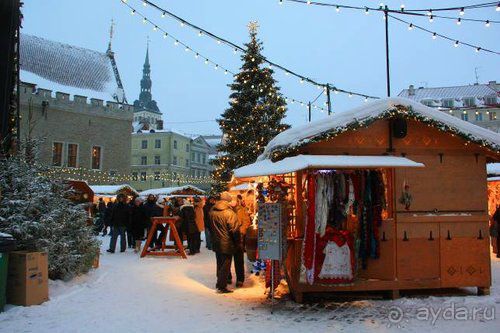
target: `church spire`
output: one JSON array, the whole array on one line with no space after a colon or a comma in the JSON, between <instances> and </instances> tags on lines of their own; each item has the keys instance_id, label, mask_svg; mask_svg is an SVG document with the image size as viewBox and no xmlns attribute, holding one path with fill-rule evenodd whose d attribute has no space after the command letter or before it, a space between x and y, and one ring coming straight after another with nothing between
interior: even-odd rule
<instances>
[{"instance_id":1,"label":"church spire","mask_svg":"<svg viewBox=\"0 0 500 333\"><path fill-rule=\"evenodd\" d=\"M149 103L152 100L152 96L151 92L152 82L150 77L151 69L150 71L149 54L149 38L148 36L145 61L143 67L143 76L140 83L141 88L141 92L139 98L140 101L145 105Z\"/></svg>"}]
</instances>

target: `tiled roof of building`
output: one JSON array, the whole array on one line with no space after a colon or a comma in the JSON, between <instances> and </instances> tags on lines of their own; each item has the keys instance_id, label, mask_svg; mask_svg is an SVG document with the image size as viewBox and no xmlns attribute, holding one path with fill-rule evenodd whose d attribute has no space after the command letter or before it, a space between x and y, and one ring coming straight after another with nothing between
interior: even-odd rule
<instances>
[{"instance_id":1,"label":"tiled roof of building","mask_svg":"<svg viewBox=\"0 0 500 333\"><path fill-rule=\"evenodd\" d=\"M49 40L39 37L21 33L20 52L21 81L37 84L41 88L68 93L72 95L79 95L106 100L113 100L119 102L124 101L124 92L115 75L112 62L112 54L100 52Z\"/></svg>"},{"instance_id":2,"label":"tiled roof of building","mask_svg":"<svg viewBox=\"0 0 500 333\"><path fill-rule=\"evenodd\" d=\"M437 100L454 98L459 99L471 97L479 98L483 98L487 96L494 96L498 93L490 84L479 84L473 85L447 87L426 88L404 89L397 96L419 101L429 99L433 99ZM413 90L413 94L409 93Z\"/></svg>"}]
</instances>

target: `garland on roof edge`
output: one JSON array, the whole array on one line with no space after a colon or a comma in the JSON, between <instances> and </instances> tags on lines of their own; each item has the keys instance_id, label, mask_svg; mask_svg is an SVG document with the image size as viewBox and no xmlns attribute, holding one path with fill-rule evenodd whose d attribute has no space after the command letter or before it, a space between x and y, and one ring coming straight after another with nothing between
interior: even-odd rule
<instances>
[{"instance_id":1,"label":"garland on roof edge","mask_svg":"<svg viewBox=\"0 0 500 333\"><path fill-rule=\"evenodd\" d=\"M414 112L412 108L401 105L396 105L393 109L389 109L375 117L366 118L352 122L344 126L340 126L321 133L311 138L300 140L296 143L288 146L277 147L268 154L273 162L298 154L300 148L312 143L316 143L334 138L338 135L348 131L353 131L362 128L367 127L376 121L384 119L389 119L401 115L408 119L417 120L427 125L435 128L441 131L449 133L453 136L458 136L466 141L465 145L473 143L489 149L496 153L500 153L500 146L486 140L477 138L473 135L462 131L449 125Z\"/></svg>"}]
</instances>

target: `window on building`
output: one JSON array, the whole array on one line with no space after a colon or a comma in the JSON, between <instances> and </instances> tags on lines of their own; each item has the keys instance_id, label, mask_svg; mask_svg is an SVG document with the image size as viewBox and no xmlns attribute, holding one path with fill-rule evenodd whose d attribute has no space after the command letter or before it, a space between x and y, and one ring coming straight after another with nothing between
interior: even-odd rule
<instances>
[{"instance_id":1,"label":"window on building","mask_svg":"<svg viewBox=\"0 0 500 333\"><path fill-rule=\"evenodd\" d=\"M197 153L197 163L201 163L201 154L199 153Z\"/></svg>"},{"instance_id":2,"label":"window on building","mask_svg":"<svg viewBox=\"0 0 500 333\"><path fill-rule=\"evenodd\" d=\"M186 144L186 152L189 152L190 150L190 145L188 144Z\"/></svg>"},{"instance_id":3,"label":"window on building","mask_svg":"<svg viewBox=\"0 0 500 333\"><path fill-rule=\"evenodd\" d=\"M177 142L175 139L173 142L174 149L177 149Z\"/></svg>"},{"instance_id":4,"label":"window on building","mask_svg":"<svg viewBox=\"0 0 500 333\"><path fill-rule=\"evenodd\" d=\"M468 114L467 112L463 112L461 115L461 119L465 121L468 121L468 119L469 121Z\"/></svg>"},{"instance_id":5,"label":"window on building","mask_svg":"<svg viewBox=\"0 0 500 333\"><path fill-rule=\"evenodd\" d=\"M496 105L497 103L497 97L495 96L489 96L485 97L485 104L488 105Z\"/></svg>"},{"instance_id":6,"label":"window on building","mask_svg":"<svg viewBox=\"0 0 500 333\"><path fill-rule=\"evenodd\" d=\"M138 179L138 173L136 172L132 172L132 179L133 181L137 181Z\"/></svg>"},{"instance_id":7,"label":"window on building","mask_svg":"<svg viewBox=\"0 0 500 333\"><path fill-rule=\"evenodd\" d=\"M452 99L444 99L442 102L442 106L448 108L453 108L454 104L454 100Z\"/></svg>"},{"instance_id":8,"label":"window on building","mask_svg":"<svg viewBox=\"0 0 500 333\"><path fill-rule=\"evenodd\" d=\"M177 156L173 156L173 165L177 165Z\"/></svg>"},{"instance_id":9,"label":"window on building","mask_svg":"<svg viewBox=\"0 0 500 333\"><path fill-rule=\"evenodd\" d=\"M55 142L53 143L52 152L52 166L62 166L63 156L63 143L61 142Z\"/></svg>"},{"instance_id":10,"label":"window on building","mask_svg":"<svg viewBox=\"0 0 500 333\"><path fill-rule=\"evenodd\" d=\"M160 179L160 172L154 172L154 179L155 181L159 181Z\"/></svg>"},{"instance_id":11,"label":"window on building","mask_svg":"<svg viewBox=\"0 0 500 333\"><path fill-rule=\"evenodd\" d=\"M147 165L147 156L141 156L141 165Z\"/></svg>"},{"instance_id":12,"label":"window on building","mask_svg":"<svg viewBox=\"0 0 500 333\"><path fill-rule=\"evenodd\" d=\"M141 144L141 148L143 149L147 149L148 147L148 141L146 140L142 140Z\"/></svg>"},{"instance_id":13,"label":"window on building","mask_svg":"<svg viewBox=\"0 0 500 333\"><path fill-rule=\"evenodd\" d=\"M154 161L155 165L160 165L161 163L161 159L159 155L157 155L154 157Z\"/></svg>"},{"instance_id":14,"label":"window on building","mask_svg":"<svg viewBox=\"0 0 500 333\"><path fill-rule=\"evenodd\" d=\"M497 118L497 113L495 112L489 112L489 118L490 122L492 120L496 120Z\"/></svg>"},{"instance_id":15,"label":"window on building","mask_svg":"<svg viewBox=\"0 0 500 333\"><path fill-rule=\"evenodd\" d=\"M203 154L202 159L202 163L205 164L206 164L206 156L207 155Z\"/></svg>"},{"instance_id":16,"label":"window on building","mask_svg":"<svg viewBox=\"0 0 500 333\"><path fill-rule=\"evenodd\" d=\"M147 176L146 172L141 172L140 175L140 181L144 181L142 182L146 181L147 177Z\"/></svg>"},{"instance_id":17,"label":"window on building","mask_svg":"<svg viewBox=\"0 0 500 333\"><path fill-rule=\"evenodd\" d=\"M195 152L191 152L191 161L194 162L195 160Z\"/></svg>"},{"instance_id":18,"label":"window on building","mask_svg":"<svg viewBox=\"0 0 500 333\"><path fill-rule=\"evenodd\" d=\"M186 159L185 162L185 166L188 167L189 167L189 159Z\"/></svg>"},{"instance_id":19,"label":"window on building","mask_svg":"<svg viewBox=\"0 0 500 333\"><path fill-rule=\"evenodd\" d=\"M77 164L78 156L78 144L71 144L71 143L67 145L67 166L72 168L76 168L78 163Z\"/></svg>"},{"instance_id":20,"label":"window on building","mask_svg":"<svg viewBox=\"0 0 500 333\"><path fill-rule=\"evenodd\" d=\"M91 165L92 169L99 170L101 169L102 149L100 146L93 146L92 149L92 153L91 151L92 156Z\"/></svg>"},{"instance_id":21,"label":"window on building","mask_svg":"<svg viewBox=\"0 0 500 333\"><path fill-rule=\"evenodd\" d=\"M481 112L476 112L475 115L475 120L478 121L482 121L483 119L483 113Z\"/></svg>"},{"instance_id":22,"label":"window on building","mask_svg":"<svg viewBox=\"0 0 500 333\"><path fill-rule=\"evenodd\" d=\"M155 148L161 148L161 139L156 139L155 142Z\"/></svg>"},{"instance_id":23,"label":"window on building","mask_svg":"<svg viewBox=\"0 0 500 333\"><path fill-rule=\"evenodd\" d=\"M464 98L463 101L463 105L466 107L472 107L476 105L475 100L476 99L472 97L468 98L470 97L466 98Z\"/></svg>"},{"instance_id":24,"label":"window on building","mask_svg":"<svg viewBox=\"0 0 500 333\"><path fill-rule=\"evenodd\" d=\"M433 104L432 100L422 100L421 103L427 106L432 107L433 105Z\"/></svg>"}]
</instances>

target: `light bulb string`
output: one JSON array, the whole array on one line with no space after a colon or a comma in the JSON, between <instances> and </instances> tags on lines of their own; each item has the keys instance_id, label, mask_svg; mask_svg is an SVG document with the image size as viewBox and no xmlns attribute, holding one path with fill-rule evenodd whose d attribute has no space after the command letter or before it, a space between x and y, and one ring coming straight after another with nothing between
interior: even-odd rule
<instances>
[{"instance_id":1,"label":"light bulb string","mask_svg":"<svg viewBox=\"0 0 500 333\"><path fill-rule=\"evenodd\" d=\"M204 34L213 39L240 52L246 52L246 49L233 42L230 41L196 25L185 19L167 10L148 0L139 0L144 4L146 4L159 11L163 15L173 18L182 24ZM334 84L328 83L321 83L309 77L300 74L288 68L270 60L266 57L261 55L260 59L268 64L281 70L287 74L299 78L301 82L306 82L324 89L328 86L331 91L334 91L355 96L372 99L379 99L379 97L356 92L336 87ZM119 0L131 9L135 10L132 6L128 4L126 0Z\"/></svg>"},{"instance_id":2,"label":"light bulb string","mask_svg":"<svg viewBox=\"0 0 500 333\"><path fill-rule=\"evenodd\" d=\"M500 55L500 52L485 48L455 39L450 37L436 32L415 24L402 19L392 15L387 15L391 18L395 20L405 24L412 28L415 28L428 33L432 35L434 37L438 37L451 41L455 42L455 45L459 45L458 44L467 46L476 49L477 51L481 51L486 52L493 54Z\"/></svg>"},{"instance_id":3,"label":"light bulb string","mask_svg":"<svg viewBox=\"0 0 500 333\"><path fill-rule=\"evenodd\" d=\"M144 14L134 8L127 3L122 0L122 2L132 10L134 14L143 19L144 22L150 24L158 31L162 32L166 38L169 38L174 41L177 45L181 45L186 48L186 51L190 51L194 53L197 57L205 59L204 62L214 65L224 71L234 76L238 75L235 72L227 68L212 60L208 57L194 49L188 45L180 39L171 34L151 20L147 18ZM298 99L292 98L282 94L276 96L283 98L286 102L291 101L292 104L296 103L303 107L307 107L307 103ZM326 112L326 109L318 105L314 105L314 109L318 109L322 112Z\"/></svg>"},{"instance_id":4,"label":"light bulb string","mask_svg":"<svg viewBox=\"0 0 500 333\"><path fill-rule=\"evenodd\" d=\"M467 9L469 10L476 9L489 8L494 7L498 7L499 1L478 4L474 5L468 5L452 7L440 8L412 9L406 9L404 6L399 9L391 9L382 5L377 7L363 6L358 6L348 5L333 3L327 3L318 1L298 0L281 0L278 2L282 3L285 1L295 3L325 7L334 7L338 9L344 9L368 11L374 11L385 12L385 11L396 14L411 15L418 15L427 16L421 12L460 11ZM483 22L486 20L477 20ZM442 16L441 16L441 18L447 18Z\"/></svg>"}]
</instances>

